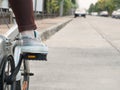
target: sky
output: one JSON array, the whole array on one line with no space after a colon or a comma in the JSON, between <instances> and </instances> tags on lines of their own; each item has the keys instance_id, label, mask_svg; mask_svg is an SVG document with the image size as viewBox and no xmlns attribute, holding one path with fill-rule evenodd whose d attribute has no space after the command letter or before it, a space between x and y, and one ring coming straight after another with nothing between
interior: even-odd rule
<instances>
[{"instance_id":1,"label":"sky","mask_svg":"<svg viewBox=\"0 0 120 90\"><path fill-rule=\"evenodd\" d=\"M99 0L77 0L77 2L79 6L79 8L83 8L88 9L91 3L95 3Z\"/></svg>"}]
</instances>

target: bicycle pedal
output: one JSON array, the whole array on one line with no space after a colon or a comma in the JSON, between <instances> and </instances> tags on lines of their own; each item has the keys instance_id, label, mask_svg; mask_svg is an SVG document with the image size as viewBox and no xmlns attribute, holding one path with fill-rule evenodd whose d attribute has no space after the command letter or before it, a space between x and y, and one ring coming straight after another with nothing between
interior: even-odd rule
<instances>
[{"instance_id":1,"label":"bicycle pedal","mask_svg":"<svg viewBox=\"0 0 120 90\"><path fill-rule=\"evenodd\" d=\"M23 53L24 58L23 56L23 58L26 60L38 60L47 61L47 54L43 53Z\"/></svg>"},{"instance_id":2,"label":"bicycle pedal","mask_svg":"<svg viewBox=\"0 0 120 90\"><path fill-rule=\"evenodd\" d=\"M20 74L23 76L27 75L30 76L34 76L34 73L24 73Z\"/></svg>"}]
</instances>

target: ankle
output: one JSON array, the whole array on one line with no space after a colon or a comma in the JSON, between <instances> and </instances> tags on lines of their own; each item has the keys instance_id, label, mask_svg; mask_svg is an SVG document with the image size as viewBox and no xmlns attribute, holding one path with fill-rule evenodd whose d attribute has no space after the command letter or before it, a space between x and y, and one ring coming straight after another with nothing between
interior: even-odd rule
<instances>
[{"instance_id":1,"label":"ankle","mask_svg":"<svg viewBox=\"0 0 120 90\"><path fill-rule=\"evenodd\" d=\"M27 30L20 33L22 34L20 35L25 36L29 36L33 38L35 38L34 34L34 30Z\"/></svg>"}]
</instances>

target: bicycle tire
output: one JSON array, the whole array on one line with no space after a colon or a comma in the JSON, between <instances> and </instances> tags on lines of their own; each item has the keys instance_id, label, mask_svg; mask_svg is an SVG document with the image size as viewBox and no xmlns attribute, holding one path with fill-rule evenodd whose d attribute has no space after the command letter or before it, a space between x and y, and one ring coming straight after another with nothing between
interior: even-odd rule
<instances>
[{"instance_id":1,"label":"bicycle tire","mask_svg":"<svg viewBox=\"0 0 120 90\"><path fill-rule=\"evenodd\" d=\"M21 75L21 80L17 81L16 82L16 90L29 90L29 76L26 71L27 71L26 64L25 66L25 61L23 60L24 63L23 64L21 67L23 67L23 70L21 70L22 74Z\"/></svg>"},{"instance_id":2,"label":"bicycle tire","mask_svg":"<svg viewBox=\"0 0 120 90\"><path fill-rule=\"evenodd\" d=\"M7 83L6 78L12 74L15 69L15 67L14 60L12 56L6 56L2 59L4 60L3 66L2 69L3 67L2 72L0 76L0 90L15 90L15 81L14 81L10 84Z\"/></svg>"}]
</instances>

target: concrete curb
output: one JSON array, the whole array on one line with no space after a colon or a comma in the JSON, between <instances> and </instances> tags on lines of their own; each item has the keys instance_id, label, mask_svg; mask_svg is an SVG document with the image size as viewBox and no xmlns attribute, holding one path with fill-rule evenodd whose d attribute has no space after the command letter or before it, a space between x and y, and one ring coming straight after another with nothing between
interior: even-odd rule
<instances>
[{"instance_id":1,"label":"concrete curb","mask_svg":"<svg viewBox=\"0 0 120 90\"><path fill-rule=\"evenodd\" d=\"M58 25L55 25L47 29L41 30L44 32L40 32L41 39L44 41L51 37L53 35L66 25L68 23L73 20L71 19L73 18L70 19L65 21L57 24Z\"/></svg>"}]
</instances>

